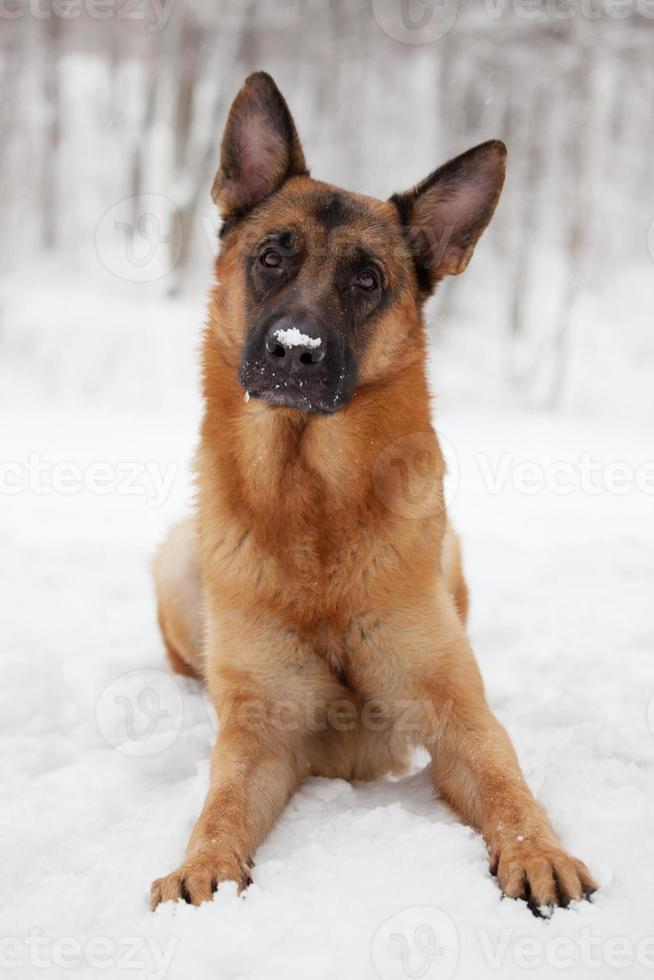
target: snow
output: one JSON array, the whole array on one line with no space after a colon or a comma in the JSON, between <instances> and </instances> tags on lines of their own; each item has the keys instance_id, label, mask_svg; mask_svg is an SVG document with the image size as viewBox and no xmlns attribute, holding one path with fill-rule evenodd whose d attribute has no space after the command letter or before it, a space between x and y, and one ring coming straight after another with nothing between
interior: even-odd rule
<instances>
[{"instance_id":1,"label":"snow","mask_svg":"<svg viewBox=\"0 0 654 980\"><path fill-rule=\"evenodd\" d=\"M317 338L311 337L303 333L296 327L285 329L279 329L275 332L275 336L284 347L291 348L301 346L308 347L314 349L320 346L322 342L321 338Z\"/></svg>"},{"instance_id":2,"label":"snow","mask_svg":"<svg viewBox=\"0 0 654 980\"><path fill-rule=\"evenodd\" d=\"M141 302L121 294L69 297L64 287L13 285L2 305L6 357L0 369L2 452L0 521L3 679L0 716L1 961L15 977L116 977L281 980L449 979L650 976L654 963L653 833L654 669L651 594L654 571L650 427L624 415L611 422L575 414L556 415L447 396L448 359L437 361L435 413L450 463L449 506L462 538L472 601L470 632L486 681L490 704L510 731L529 782L568 848L585 860L602 887L592 904L556 911L548 921L534 918L523 904L502 899L490 874L483 842L437 801L420 755L410 775L363 786L318 779L306 780L257 854L252 885L243 898L228 883L202 908L166 905L149 912L149 883L177 866L206 790L216 718L198 683L169 673L157 629L149 562L164 529L188 510L193 494L190 466L199 418L194 359L203 312L201 302ZM91 314L96 341L87 339Z\"/></svg>"}]
</instances>

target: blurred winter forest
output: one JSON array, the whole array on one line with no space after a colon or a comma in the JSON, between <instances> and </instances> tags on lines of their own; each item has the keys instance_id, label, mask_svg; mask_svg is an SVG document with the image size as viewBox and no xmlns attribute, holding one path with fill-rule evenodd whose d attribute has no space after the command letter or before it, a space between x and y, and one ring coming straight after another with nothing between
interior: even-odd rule
<instances>
[{"instance_id":1,"label":"blurred winter forest","mask_svg":"<svg viewBox=\"0 0 654 980\"><path fill-rule=\"evenodd\" d=\"M4 391L20 388L69 397L143 399L143 364L168 392L182 376L183 350L196 345L218 224L209 193L228 105L245 76L256 68L271 71L292 108L314 176L383 197L414 183L450 156L490 137L502 137L509 146L509 175L500 208L464 277L446 282L429 308L437 381L464 397L486 395L533 407L654 417L654 266L654 3L619 0L451 2L440 0L160 0L4 0L0 11L1 225L0 357Z\"/></svg>"}]
</instances>

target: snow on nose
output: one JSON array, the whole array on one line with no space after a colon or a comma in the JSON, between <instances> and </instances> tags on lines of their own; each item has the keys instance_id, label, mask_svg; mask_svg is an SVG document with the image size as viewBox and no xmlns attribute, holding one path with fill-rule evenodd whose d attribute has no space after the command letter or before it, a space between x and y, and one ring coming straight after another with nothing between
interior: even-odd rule
<instances>
[{"instance_id":1,"label":"snow on nose","mask_svg":"<svg viewBox=\"0 0 654 980\"><path fill-rule=\"evenodd\" d=\"M319 337L312 337L303 333L295 327L284 329L277 329L274 334L275 338L286 348L292 348L301 346L307 348L315 349L321 346L323 340Z\"/></svg>"}]
</instances>

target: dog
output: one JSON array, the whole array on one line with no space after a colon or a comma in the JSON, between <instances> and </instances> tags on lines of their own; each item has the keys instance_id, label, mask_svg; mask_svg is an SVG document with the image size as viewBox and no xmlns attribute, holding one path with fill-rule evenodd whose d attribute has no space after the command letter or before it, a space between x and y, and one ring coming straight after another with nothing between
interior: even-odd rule
<instances>
[{"instance_id":1,"label":"dog","mask_svg":"<svg viewBox=\"0 0 654 980\"><path fill-rule=\"evenodd\" d=\"M174 528L154 561L160 629L174 669L203 678L220 720L211 762L210 788L180 868L152 884L152 909L167 900L208 901L221 882L234 879L241 891L249 884L254 854L303 778L315 776L367 781L405 770L415 745L427 748L438 793L487 843L491 869L506 897L526 899L533 911L588 897L597 888L585 864L566 853L523 778L510 739L487 705L480 673L466 635L467 594L457 537L448 521L443 496L444 462L430 418L423 304L444 276L462 273L498 202L504 180L506 148L498 139L483 143L440 167L414 188L383 201L347 192L310 177L292 116L273 79L262 71L248 77L229 110L212 196L223 221L203 347L204 414L196 466L198 493L196 516ZM416 467L427 493L413 493L408 481Z\"/></svg>"}]
</instances>

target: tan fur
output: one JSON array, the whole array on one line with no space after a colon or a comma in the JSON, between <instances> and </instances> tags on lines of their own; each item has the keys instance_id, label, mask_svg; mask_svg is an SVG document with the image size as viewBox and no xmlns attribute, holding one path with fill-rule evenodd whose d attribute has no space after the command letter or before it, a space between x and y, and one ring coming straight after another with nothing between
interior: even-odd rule
<instances>
[{"instance_id":1,"label":"tan fur","mask_svg":"<svg viewBox=\"0 0 654 980\"><path fill-rule=\"evenodd\" d=\"M467 622L469 600L466 582L463 574L460 541L451 524L447 523L442 549L442 573L446 588L453 601L463 625Z\"/></svg>"},{"instance_id":2,"label":"tan fur","mask_svg":"<svg viewBox=\"0 0 654 980\"><path fill-rule=\"evenodd\" d=\"M204 627L203 602L201 587L201 569L193 521L187 519L173 528L156 557L152 567L158 599L158 620L171 665L179 673L198 676L202 674L201 652Z\"/></svg>"},{"instance_id":3,"label":"tan fur","mask_svg":"<svg viewBox=\"0 0 654 980\"><path fill-rule=\"evenodd\" d=\"M212 759L210 789L180 869L154 883L151 903L180 898L196 903L209 899L218 882L231 878L246 886L254 853L304 776L313 774L351 779L373 779L389 771L402 772L416 744L429 749L436 786L461 817L483 833L503 890L539 905L579 898L594 885L585 867L562 850L548 821L526 785L507 734L488 708L479 671L465 632L467 598L458 541L446 518L442 489L444 465L431 417L425 370L425 339L421 308L411 258L401 238L393 205L366 199L366 220L326 232L311 216L311 195L329 187L304 176L295 176L231 233L218 259L203 352L205 412L197 462L198 518L174 529L155 562L161 629L176 666L202 674L219 715L220 731ZM308 284L322 275L332 256L360 237L383 247L394 296L362 355L358 387L349 405L332 415L316 415L245 398L237 376L247 325L244 259L248 247L273 219L280 226L299 223L316 257L306 272ZM406 497L400 477L418 451L430 494Z\"/></svg>"}]
</instances>

